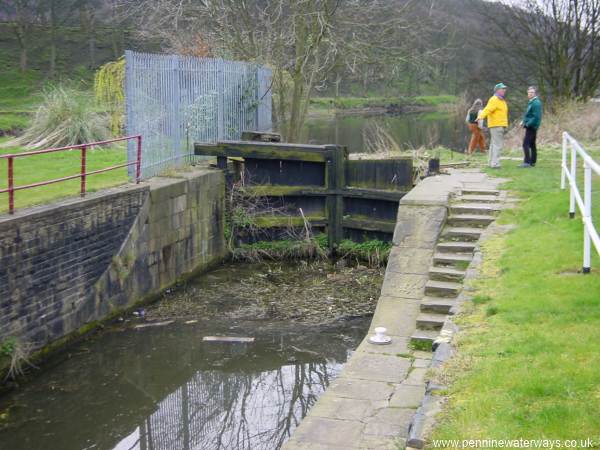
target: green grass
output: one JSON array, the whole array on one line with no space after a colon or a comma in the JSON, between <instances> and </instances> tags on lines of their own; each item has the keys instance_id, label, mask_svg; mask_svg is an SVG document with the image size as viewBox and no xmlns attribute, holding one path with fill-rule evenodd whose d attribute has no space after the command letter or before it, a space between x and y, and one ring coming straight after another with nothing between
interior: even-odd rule
<instances>
[{"instance_id":1,"label":"green grass","mask_svg":"<svg viewBox=\"0 0 600 450\"><path fill-rule=\"evenodd\" d=\"M31 115L24 113L6 113L0 112L0 130L10 131L17 129L19 130L24 129L28 126L31 120Z\"/></svg>"},{"instance_id":2,"label":"green grass","mask_svg":"<svg viewBox=\"0 0 600 450\"><path fill-rule=\"evenodd\" d=\"M439 95L435 96L403 97L340 97L336 98L330 97L315 97L311 98L310 103L311 107L318 109L354 109L378 107L386 107L390 105L406 105L429 106L438 106L446 104L450 104L456 102L457 98L452 95Z\"/></svg>"},{"instance_id":3,"label":"green grass","mask_svg":"<svg viewBox=\"0 0 600 450\"><path fill-rule=\"evenodd\" d=\"M418 104L425 105L431 105L436 106L446 104L451 104L457 102L457 97L453 95L432 95L428 96L418 96L414 98Z\"/></svg>"},{"instance_id":4,"label":"green grass","mask_svg":"<svg viewBox=\"0 0 600 450\"><path fill-rule=\"evenodd\" d=\"M67 151L14 159L15 177L15 185L23 185L78 174L80 170L80 151ZM80 179L74 179L67 181L15 192L15 206L18 208L47 203L64 197L77 196L80 190ZM88 152L87 159L87 170L91 171L116 165L126 162L127 157L124 145L108 147L100 147ZM116 170L89 176L87 180L87 191L91 192L101 189L122 184L127 182L127 168L116 169ZM7 188L7 159L0 159L0 188ZM5 213L8 209L8 194L3 192L0 196L0 213ZM0 155L12 153L19 153L25 150L23 148L0 148ZM1 138L0 143L6 142L6 138Z\"/></svg>"},{"instance_id":5,"label":"green grass","mask_svg":"<svg viewBox=\"0 0 600 450\"><path fill-rule=\"evenodd\" d=\"M517 208L502 213L499 223L515 225L512 231L492 238L484 243L484 262L480 279L476 281L473 302L457 320L463 331L459 336L457 356L451 361L445 375L451 382L448 406L433 434L432 439L538 438L561 439L580 439L600 437L600 274L600 259L594 250L591 275L578 274L582 264L582 221L568 219L568 193L559 190L560 156L556 148L540 151L538 166L534 169L517 169L518 161L503 161L503 168L492 174L512 179L505 185L522 199ZM600 177L595 177L595 204L600 207Z\"/></svg>"},{"instance_id":6,"label":"green grass","mask_svg":"<svg viewBox=\"0 0 600 450\"><path fill-rule=\"evenodd\" d=\"M0 73L0 130L11 132L15 130L23 129L27 127L37 105L41 100L40 90L41 88L41 81L37 72L30 71L23 73L16 70L5 70Z\"/></svg>"},{"instance_id":7,"label":"green grass","mask_svg":"<svg viewBox=\"0 0 600 450\"><path fill-rule=\"evenodd\" d=\"M382 262L386 262L392 247L392 242L385 242L378 240L369 240L359 243L344 238L340 243L338 250L338 253L343 256L364 261L368 261L375 257Z\"/></svg>"}]
</instances>

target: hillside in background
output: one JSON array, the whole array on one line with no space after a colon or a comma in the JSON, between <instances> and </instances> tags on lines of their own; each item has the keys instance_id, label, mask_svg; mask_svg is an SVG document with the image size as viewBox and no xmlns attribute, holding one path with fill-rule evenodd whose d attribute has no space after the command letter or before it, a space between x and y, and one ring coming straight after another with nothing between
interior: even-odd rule
<instances>
[{"instance_id":1,"label":"hillside in background","mask_svg":"<svg viewBox=\"0 0 600 450\"><path fill-rule=\"evenodd\" d=\"M523 69L527 65L516 56L511 58L509 50L496 48L488 17L502 18L507 13L501 5L480 0L423 0L409 3L410 7L406 8L407 0L381 0L394 8L405 8L406 23L418 23L419 27L408 27L400 32L402 54L380 47L370 60L351 66L346 62L352 59L352 55L346 55L343 61L317 85L315 96L333 97L338 96L385 97L392 98L447 94L459 95L467 91L469 97L486 97L496 82L504 81L514 89L532 82ZM20 71L23 46L20 44L15 10L5 9L2 17L13 21L0 22L0 130L21 129L26 123L26 113L31 111L38 101L38 95L45 84L69 80L89 86L94 72L99 66L122 56L125 49L154 52L171 52L175 50L157 33L141 33L135 15L124 11L116 16L112 0L89 0L78 4L94 5L92 9L68 10L69 0L52 0L59 8L54 27L45 10L31 16L32 23L27 24L27 71ZM374 35L368 33L360 35L362 39L375 39ZM229 56L214 50L214 56Z\"/></svg>"}]
</instances>

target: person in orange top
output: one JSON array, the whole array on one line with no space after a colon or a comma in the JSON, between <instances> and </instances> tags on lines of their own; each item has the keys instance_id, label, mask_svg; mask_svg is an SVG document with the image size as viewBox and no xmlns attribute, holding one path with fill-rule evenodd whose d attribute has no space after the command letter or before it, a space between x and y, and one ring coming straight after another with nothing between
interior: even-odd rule
<instances>
[{"instance_id":1,"label":"person in orange top","mask_svg":"<svg viewBox=\"0 0 600 450\"><path fill-rule=\"evenodd\" d=\"M485 108L479 114L477 120L487 119L487 123L491 136L491 141L489 151L488 161L491 168L500 168L500 156L504 143L504 135L505 131L508 126L508 106L505 98L507 86L503 83L498 83L494 88L494 94L489 100Z\"/></svg>"},{"instance_id":2,"label":"person in orange top","mask_svg":"<svg viewBox=\"0 0 600 450\"><path fill-rule=\"evenodd\" d=\"M485 139L482 130L483 121L478 121L477 117L482 108L483 103L481 99L476 99L470 109L467 111L466 122L471 132L471 139L467 150L467 154L470 155L474 152L476 148L479 148L480 152L485 153L486 145Z\"/></svg>"}]
</instances>

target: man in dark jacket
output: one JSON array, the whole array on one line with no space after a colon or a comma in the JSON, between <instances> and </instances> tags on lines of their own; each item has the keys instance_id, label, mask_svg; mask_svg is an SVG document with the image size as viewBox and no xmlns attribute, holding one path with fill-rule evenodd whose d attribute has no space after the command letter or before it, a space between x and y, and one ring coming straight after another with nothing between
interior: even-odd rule
<instances>
[{"instance_id":1,"label":"man in dark jacket","mask_svg":"<svg viewBox=\"0 0 600 450\"><path fill-rule=\"evenodd\" d=\"M527 92L529 101L521 125L526 129L523 143L524 161L520 167L534 167L537 161L537 152L536 143L537 131L541 125L543 105L538 96L536 87L530 86Z\"/></svg>"}]
</instances>

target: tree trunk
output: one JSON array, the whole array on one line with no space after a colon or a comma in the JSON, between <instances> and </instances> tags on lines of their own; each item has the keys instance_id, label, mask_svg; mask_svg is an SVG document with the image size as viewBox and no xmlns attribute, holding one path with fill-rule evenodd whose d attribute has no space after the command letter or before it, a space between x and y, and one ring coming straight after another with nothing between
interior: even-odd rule
<instances>
[{"instance_id":1,"label":"tree trunk","mask_svg":"<svg viewBox=\"0 0 600 450\"><path fill-rule=\"evenodd\" d=\"M288 129L286 140L289 142L293 142L298 139L300 127L302 106L302 100L304 88L304 83L303 76L299 68L297 68L293 78L293 88L292 99L290 109Z\"/></svg>"},{"instance_id":2,"label":"tree trunk","mask_svg":"<svg viewBox=\"0 0 600 450\"><path fill-rule=\"evenodd\" d=\"M57 53L56 51L57 25L57 21L56 0L50 0L50 57L49 62L50 66L49 71L49 77L52 78L55 76L56 70L56 57Z\"/></svg>"},{"instance_id":3,"label":"tree trunk","mask_svg":"<svg viewBox=\"0 0 600 450\"><path fill-rule=\"evenodd\" d=\"M20 68L21 72L26 72L28 63L27 52L27 42L26 31L22 25L16 25L15 30L20 51Z\"/></svg>"},{"instance_id":4,"label":"tree trunk","mask_svg":"<svg viewBox=\"0 0 600 450\"><path fill-rule=\"evenodd\" d=\"M81 7L80 12L80 26L87 37L88 41L89 66L92 70L96 66L95 57L96 44L95 37L95 15L93 9L88 5Z\"/></svg>"},{"instance_id":5,"label":"tree trunk","mask_svg":"<svg viewBox=\"0 0 600 450\"><path fill-rule=\"evenodd\" d=\"M28 38L28 32L30 28L30 24L27 15L26 5L22 2L16 2L16 20L14 25L14 29L20 52L20 64L19 64L21 72L25 72L27 69L28 60L27 56Z\"/></svg>"},{"instance_id":6,"label":"tree trunk","mask_svg":"<svg viewBox=\"0 0 600 450\"><path fill-rule=\"evenodd\" d=\"M95 36L94 32L92 31L89 36L89 42L88 40L89 50L90 64L90 68L93 69L96 67L95 54L96 45Z\"/></svg>"},{"instance_id":7,"label":"tree trunk","mask_svg":"<svg viewBox=\"0 0 600 450\"><path fill-rule=\"evenodd\" d=\"M23 72L27 71L28 65L27 49L23 46L20 51L20 68L21 72Z\"/></svg>"}]
</instances>

